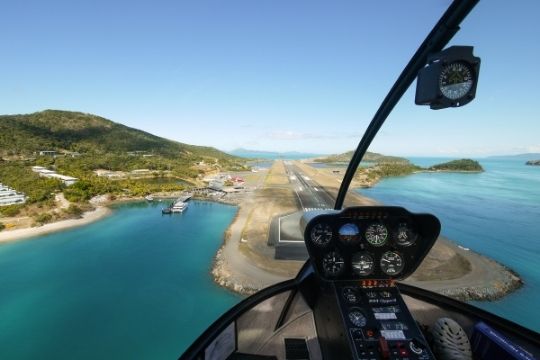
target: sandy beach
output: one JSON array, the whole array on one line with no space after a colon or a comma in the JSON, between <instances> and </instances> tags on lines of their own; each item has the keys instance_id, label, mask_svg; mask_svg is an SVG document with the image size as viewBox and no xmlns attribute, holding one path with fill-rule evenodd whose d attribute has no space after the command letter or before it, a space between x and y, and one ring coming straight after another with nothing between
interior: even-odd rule
<instances>
[{"instance_id":1,"label":"sandy beach","mask_svg":"<svg viewBox=\"0 0 540 360\"><path fill-rule=\"evenodd\" d=\"M78 219L69 219L43 225L43 226L11 230L12 231L6 230L0 232L0 242L5 242L28 238L47 234L64 230L71 228L85 225L98 220L110 214L112 210L107 207L101 206L93 210L85 213Z\"/></svg>"}]
</instances>

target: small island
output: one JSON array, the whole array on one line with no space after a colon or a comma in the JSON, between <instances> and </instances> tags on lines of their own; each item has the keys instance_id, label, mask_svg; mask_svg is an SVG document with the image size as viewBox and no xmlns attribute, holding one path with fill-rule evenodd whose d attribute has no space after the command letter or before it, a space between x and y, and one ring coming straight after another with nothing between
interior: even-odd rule
<instances>
[{"instance_id":1,"label":"small island","mask_svg":"<svg viewBox=\"0 0 540 360\"><path fill-rule=\"evenodd\" d=\"M535 166L540 166L540 160L530 160L526 162L526 165Z\"/></svg>"},{"instance_id":2,"label":"small island","mask_svg":"<svg viewBox=\"0 0 540 360\"><path fill-rule=\"evenodd\" d=\"M478 161L470 159L459 159L431 166L426 170L431 171L438 171L459 172L483 172L484 170Z\"/></svg>"},{"instance_id":3,"label":"small island","mask_svg":"<svg viewBox=\"0 0 540 360\"><path fill-rule=\"evenodd\" d=\"M407 176L415 173L428 172L447 172L470 173L479 173L484 171L483 167L476 161L471 159L460 159L434 165L428 168L424 168L409 162L403 162L399 163L391 162L386 162L376 163L374 166L366 168L359 167L355 175L355 186L366 188L372 187L379 182L382 178L400 176Z\"/></svg>"}]
</instances>

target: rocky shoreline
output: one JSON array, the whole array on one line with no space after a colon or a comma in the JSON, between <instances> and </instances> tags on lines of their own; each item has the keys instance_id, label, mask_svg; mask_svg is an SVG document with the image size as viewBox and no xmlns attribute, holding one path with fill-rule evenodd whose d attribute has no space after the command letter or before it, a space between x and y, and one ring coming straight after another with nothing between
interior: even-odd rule
<instances>
[{"instance_id":1,"label":"rocky shoreline","mask_svg":"<svg viewBox=\"0 0 540 360\"><path fill-rule=\"evenodd\" d=\"M483 287L465 287L445 289L437 290L438 293L461 301L494 301L500 299L522 287L524 283L518 276L509 276L508 279ZM512 270L506 270L510 272Z\"/></svg>"},{"instance_id":2,"label":"rocky shoreline","mask_svg":"<svg viewBox=\"0 0 540 360\"><path fill-rule=\"evenodd\" d=\"M499 299L523 286L523 282L515 272L489 258L463 247L441 237L423 262L430 263L425 265L404 282L463 301L491 301ZM257 203L246 203L244 199L238 199L234 203L239 206L238 213L225 233L223 239L223 243L216 254L211 269L211 274L218 285L231 291L244 295L250 295L277 282L286 280L296 276L296 272L291 271L288 275L279 275L261 268L256 269L260 271L255 276L252 268L251 273L242 271L244 266L256 267L256 260L249 256L244 255L240 250L242 239L238 229L242 229L246 218L240 213L247 213L255 206L262 206L266 203L264 199L259 199ZM275 269L283 267L283 262L275 261ZM298 270L304 264L300 261L296 261ZM272 279L261 280L259 276L267 276ZM311 173L310 177L315 177L316 173Z\"/></svg>"}]
</instances>

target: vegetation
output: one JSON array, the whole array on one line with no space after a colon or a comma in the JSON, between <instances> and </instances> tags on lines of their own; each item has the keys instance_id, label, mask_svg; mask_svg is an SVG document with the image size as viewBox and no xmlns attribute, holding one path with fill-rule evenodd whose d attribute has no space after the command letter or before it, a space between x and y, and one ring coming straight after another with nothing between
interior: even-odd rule
<instances>
[{"instance_id":1,"label":"vegetation","mask_svg":"<svg viewBox=\"0 0 540 360\"><path fill-rule=\"evenodd\" d=\"M484 171L481 165L477 161L470 159L462 159L458 160L455 160L432 166L427 169L433 171L459 171L476 172L480 172Z\"/></svg>"},{"instance_id":2,"label":"vegetation","mask_svg":"<svg viewBox=\"0 0 540 360\"><path fill-rule=\"evenodd\" d=\"M0 223L0 231L4 230L5 229L5 225L2 223Z\"/></svg>"},{"instance_id":3,"label":"vegetation","mask_svg":"<svg viewBox=\"0 0 540 360\"><path fill-rule=\"evenodd\" d=\"M56 179L44 178L38 175L31 170L31 164L24 161L10 162L5 162L0 163L0 182L20 192L23 192L28 198L26 203L33 203L47 200L53 196L55 192L60 191L63 187L62 182Z\"/></svg>"},{"instance_id":4,"label":"vegetation","mask_svg":"<svg viewBox=\"0 0 540 360\"><path fill-rule=\"evenodd\" d=\"M429 171L455 171L478 172L484 171L480 164L476 161L468 159L463 159L459 160L456 160L426 168L421 167L408 162L386 162L378 163L371 167L365 168L359 167L354 177L361 187L371 187L383 178L388 177L409 175L416 172Z\"/></svg>"},{"instance_id":5,"label":"vegetation","mask_svg":"<svg viewBox=\"0 0 540 360\"><path fill-rule=\"evenodd\" d=\"M195 183L200 175L210 172L225 170L248 170L245 160L222 152L214 148L189 145L161 138L145 132L122 125L94 115L67 111L46 110L41 112L25 115L8 115L0 116L0 182L28 195L27 206L36 203L40 209L42 203L52 201L55 193L62 192L68 201L82 204L97 195L108 193L115 197L120 195L133 196L142 196L156 192L167 192L183 190L186 184ZM62 174L72 176L80 179L68 188L59 180L41 177L30 169L36 165L43 166ZM96 176L95 170L121 171L126 175L120 181ZM15 207L1 207L0 213L5 216L16 216L23 205ZM145 169L150 171L140 176L130 176L131 171ZM36 223L44 223L51 220L45 215L39 214ZM57 156L40 156L39 151L56 151ZM68 215L76 216L76 208L66 210Z\"/></svg>"},{"instance_id":6,"label":"vegetation","mask_svg":"<svg viewBox=\"0 0 540 360\"><path fill-rule=\"evenodd\" d=\"M41 225L45 224L49 222L53 219L53 216L51 214L44 212L46 213L41 213L36 216L35 217L34 219L37 225Z\"/></svg>"},{"instance_id":7,"label":"vegetation","mask_svg":"<svg viewBox=\"0 0 540 360\"><path fill-rule=\"evenodd\" d=\"M0 215L8 217L12 217L18 215L21 209L24 205L20 204L16 204L18 205L14 205L2 206L0 208Z\"/></svg>"},{"instance_id":8,"label":"vegetation","mask_svg":"<svg viewBox=\"0 0 540 360\"><path fill-rule=\"evenodd\" d=\"M362 160L364 162L371 162L380 164L383 163L399 163L406 164L410 161L401 157L392 156L388 156L377 153L370 152L366 152L366 153ZM350 151L341 154L331 155L324 158L315 159L314 162L329 163L349 162L354 154L354 151Z\"/></svg>"},{"instance_id":9,"label":"vegetation","mask_svg":"<svg viewBox=\"0 0 540 360\"><path fill-rule=\"evenodd\" d=\"M79 206L72 204L65 210L64 211L68 217L74 218L78 218L82 217L83 211Z\"/></svg>"},{"instance_id":10,"label":"vegetation","mask_svg":"<svg viewBox=\"0 0 540 360\"><path fill-rule=\"evenodd\" d=\"M24 115L6 115L0 116L0 148L3 156L14 155L31 155L42 150L65 151L84 153L100 153L105 154L137 151L151 154L177 157L208 158L229 161L237 158L222 152L214 148L190 145L164 139L146 132L128 127L94 115L75 112L52 110L45 111Z\"/></svg>"},{"instance_id":11,"label":"vegetation","mask_svg":"<svg viewBox=\"0 0 540 360\"><path fill-rule=\"evenodd\" d=\"M422 168L416 165L409 163L383 163L375 167L369 174L375 174L381 177L402 176L411 174L417 171L423 170Z\"/></svg>"}]
</instances>

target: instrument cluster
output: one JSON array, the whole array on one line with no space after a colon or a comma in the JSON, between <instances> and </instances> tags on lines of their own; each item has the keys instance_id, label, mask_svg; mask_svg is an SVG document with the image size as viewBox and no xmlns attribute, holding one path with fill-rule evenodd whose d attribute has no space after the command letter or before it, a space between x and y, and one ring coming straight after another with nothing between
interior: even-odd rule
<instances>
[{"instance_id":1,"label":"instrument cluster","mask_svg":"<svg viewBox=\"0 0 540 360\"><path fill-rule=\"evenodd\" d=\"M345 209L339 213L317 214L306 214L307 218L304 234L306 246L317 271L323 279L332 280L376 279L402 279L414 272L433 245L440 232L440 223L435 216L427 214L414 214L401 207L378 207L353 207Z\"/></svg>"}]
</instances>

